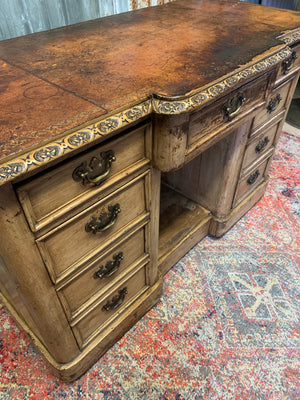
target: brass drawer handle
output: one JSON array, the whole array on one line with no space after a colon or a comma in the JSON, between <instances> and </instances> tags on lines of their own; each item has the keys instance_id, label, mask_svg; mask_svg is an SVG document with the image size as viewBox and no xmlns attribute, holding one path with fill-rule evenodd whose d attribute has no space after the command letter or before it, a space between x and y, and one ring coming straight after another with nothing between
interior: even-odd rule
<instances>
[{"instance_id":1,"label":"brass drawer handle","mask_svg":"<svg viewBox=\"0 0 300 400\"><path fill-rule=\"evenodd\" d=\"M109 205L108 208L108 212L101 212L98 218L94 216L91 219L85 226L86 233L87 232L91 232L94 234L105 231L114 225L117 219L118 215L121 211L119 203L114 205Z\"/></svg>"},{"instance_id":2,"label":"brass drawer handle","mask_svg":"<svg viewBox=\"0 0 300 400\"><path fill-rule=\"evenodd\" d=\"M96 186L103 182L107 178L109 174L111 169L111 165L116 159L113 150L109 150L105 152L101 152L100 157L101 158L93 157L87 166L87 162L84 162L74 170L72 176L75 181L79 181L81 180L83 184L90 183L94 184Z\"/></svg>"},{"instance_id":3,"label":"brass drawer handle","mask_svg":"<svg viewBox=\"0 0 300 400\"><path fill-rule=\"evenodd\" d=\"M276 110L278 106L282 99L280 95L281 94L278 94L274 97L270 99L272 100L270 100L268 105L267 108L268 113L270 113Z\"/></svg>"},{"instance_id":4,"label":"brass drawer handle","mask_svg":"<svg viewBox=\"0 0 300 400\"><path fill-rule=\"evenodd\" d=\"M282 62L282 66L283 74L287 74L292 68L294 63L297 58L297 56L296 51L293 51L291 55L285 60Z\"/></svg>"},{"instance_id":5,"label":"brass drawer handle","mask_svg":"<svg viewBox=\"0 0 300 400\"><path fill-rule=\"evenodd\" d=\"M260 174L261 173L257 170L251 175L250 176L247 181L247 184L250 185L254 184Z\"/></svg>"},{"instance_id":6,"label":"brass drawer handle","mask_svg":"<svg viewBox=\"0 0 300 400\"><path fill-rule=\"evenodd\" d=\"M223 108L224 115L227 120L230 121L237 115L240 110L242 106L245 101L245 98L243 94L239 92L236 96L232 98L227 101Z\"/></svg>"},{"instance_id":7,"label":"brass drawer handle","mask_svg":"<svg viewBox=\"0 0 300 400\"><path fill-rule=\"evenodd\" d=\"M265 149L267 145L270 141L268 137L266 136L265 138L260 141L259 142L255 148L256 153L260 153Z\"/></svg>"},{"instance_id":8,"label":"brass drawer handle","mask_svg":"<svg viewBox=\"0 0 300 400\"><path fill-rule=\"evenodd\" d=\"M122 288L124 289L119 290L119 291L118 295L114 296L111 300L112 301L108 301L102 308L103 311L109 311L117 308L123 303L125 296L128 292L126 287Z\"/></svg>"},{"instance_id":9,"label":"brass drawer handle","mask_svg":"<svg viewBox=\"0 0 300 400\"><path fill-rule=\"evenodd\" d=\"M123 260L123 254L124 253L120 252L114 255L113 256L113 260L111 260L107 261L106 265L104 266L99 267L97 271L93 274L95 279L100 278L98 279L106 278L111 276L119 269L121 261Z\"/></svg>"}]
</instances>

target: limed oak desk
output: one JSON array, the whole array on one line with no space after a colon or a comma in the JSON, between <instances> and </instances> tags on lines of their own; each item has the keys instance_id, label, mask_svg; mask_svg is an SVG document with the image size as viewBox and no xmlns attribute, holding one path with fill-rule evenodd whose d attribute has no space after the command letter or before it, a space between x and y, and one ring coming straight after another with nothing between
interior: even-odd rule
<instances>
[{"instance_id":1,"label":"limed oak desk","mask_svg":"<svg viewBox=\"0 0 300 400\"><path fill-rule=\"evenodd\" d=\"M300 18L299 13L228 0L185 0L0 42L0 139L0 230L0 275L2 299L59 376L68 381L76 379L157 302L162 292L162 275L196 243L207 234L221 236L263 196L268 180L268 169L298 77L300 54Z\"/></svg>"}]
</instances>

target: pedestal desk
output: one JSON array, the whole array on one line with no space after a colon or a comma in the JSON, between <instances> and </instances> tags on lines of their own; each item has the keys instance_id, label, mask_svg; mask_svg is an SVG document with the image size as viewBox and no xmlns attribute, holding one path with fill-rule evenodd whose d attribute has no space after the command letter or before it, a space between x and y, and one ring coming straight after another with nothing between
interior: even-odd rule
<instances>
[{"instance_id":1,"label":"pedestal desk","mask_svg":"<svg viewBox=\"0 0 300 400\"><path fill-rule=\"evenodd\" d=\"M230 0L184 0L0 42L0 49L0 139L0 230L0 282L3 301L59 376L68 381L74 380L88 368L159 300L162 290L162 275L194 245L206 235L221 236L261 198L268 182L268 170L297 81L300 62L300 13Z\"/></svg>"}]
</instances>

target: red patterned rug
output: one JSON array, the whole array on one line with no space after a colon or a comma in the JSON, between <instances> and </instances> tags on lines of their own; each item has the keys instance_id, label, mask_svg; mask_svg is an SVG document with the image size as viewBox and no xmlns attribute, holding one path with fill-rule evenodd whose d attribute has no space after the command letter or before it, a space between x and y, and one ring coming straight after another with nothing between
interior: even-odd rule
<instances>
[{"instance_id":1,"label":"red patterned rug","mask_svg":"<svg viewBox=\"0 0 300 400\"><path fill-rule=\"evenodd\" d=\"M164 280L164 294L160 302L140 321L83 376L72 384L64 384L54 376L24 334L17 326L4 307L0 308L0 358L1 362L0 399L93 399L167 399L188 400L201 399L293 400L300 399L300 286L299 217L300 183L299 170L300 138L285 133L281 138L272 166L270 183L264 198L221 239L206 238L197 245L169 271Z\"/></svg>"}]
</instances>

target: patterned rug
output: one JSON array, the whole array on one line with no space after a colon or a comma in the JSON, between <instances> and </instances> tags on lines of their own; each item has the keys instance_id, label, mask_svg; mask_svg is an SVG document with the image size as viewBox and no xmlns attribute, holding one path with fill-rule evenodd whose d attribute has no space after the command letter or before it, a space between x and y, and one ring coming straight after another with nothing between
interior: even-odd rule
<instances>
[{"instance_id":1,"label":"patterned rug","mask_svg":"<svg viewBox=\"0 0 300 400\"><path fill-rule=\"evenodd\" d=\"M270 400L300 400L300 286L299 217L300 183L299 170L300 138L284 133L281 138L271 171L271 180L264 198L221 239L207 237L197 245L169 271L164 280L164 294L160 302L140 321L83 376L72 384L64 384L54 376L24 334L17 326L4 307L0 308L1 365L0 400L47 399L102 399L221 400L225 399Z\"/></svg>"}]
</instances>

